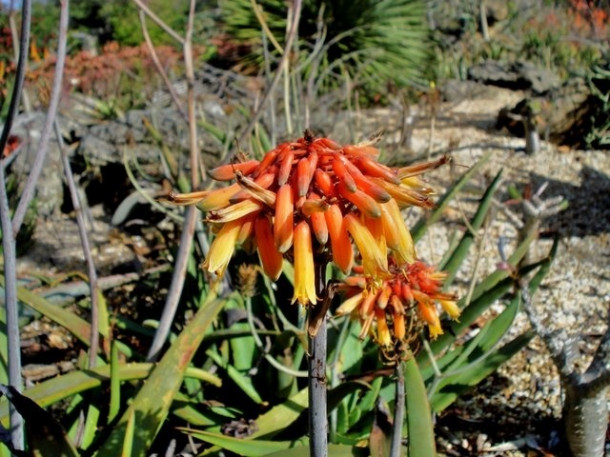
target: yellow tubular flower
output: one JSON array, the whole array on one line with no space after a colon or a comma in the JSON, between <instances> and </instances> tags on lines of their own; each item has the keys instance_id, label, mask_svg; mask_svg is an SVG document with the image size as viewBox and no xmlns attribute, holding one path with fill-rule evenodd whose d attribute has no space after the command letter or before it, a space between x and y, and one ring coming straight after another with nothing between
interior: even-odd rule
<instances>
[{"instance_id":1,"label":"yellow tubular flower","mask_svg":"<svg viewBox=\"0 0 610 457\"><path fill-rule=\"evenodd\" d=\"M439 302L444 310L452 319L457 320L461 313L461 311L457 304L455 300L438 299L437 301Z\"/></svg>"},{"instance_id":2,"label":"yellow tubular flower","mask_svg":"<svg viewBox=\"0 0 610 457\"><path fill-rule=\"evenodd\" d=\"M399 263L411 263L415 261L416 254L412 237L408 229L400 212L400 208L395 200L391 200L384 204L380 205L382 210L382 219L384 233L388 246L396 253Z\"/></svg>"},{"instance_id":3,"label":"yellow tubular flower","mask_svg":"<svg viewBox=\"0 0 610 457\"><path fill-rule=\"evenodd\" d=\"M439 316L434 304L426 301L418 301L418 309L421 316L423 320L427 323L429 327L430 335L433 339L437 336L443 333L440 322Z\"/></svg>"},{"instance_id":4,"label":"yellow tubular flower","mask_svg":"<svg viewBox=\"0 0 610 457\"><path fill-rule=\"evenodd\" d=\"M352 237L362 256L365 275L376 276L380 273L387 272L388 268L386 253L381 251L377 242L369 231L354 214L348 214L344 219L346 224L346 228Z\"/></svg>"},{"instance_id":5,"label":"yellow tubular flower","mask_svg":"<svg viewBox=\"0 0 610 457\"><path fill-rule=\"evenodd\" d=\"M293 302L298 301L301 305L315 304L317 300L315 282L315 273L313 253L311 233L308 223L305 221L300 221L294 230L294 268L295 272L294 279L294 291Z\"/></svg>"},{"instance_id":6,"label":"yellow tubular flower","mask_svg":"<svg viewBox=\"0 0 610 457\"><path fill-rule=\"evenodd\" d=\"M382 346L389 346L392 342L392 338L389 330L388 325L386 320L385 311L378 308L374 310L375 312L377 323L377 337L378 343Z\"/></svg>"},{"instance_id":7,"label":"yellow tubular flower","mask_svg":"<svg viewBox=\"0 0 610 457\"><path fill-rule=\"evenodd\" d=\"M218 210L212 213L208 217L209 222L223 223L240 219L248 215L259 211L263 208L263 204L258 201L247 199Z\"/></svg>"},{"instance_id":8,"label":"yellow tubular flower","mask_svg":"<svg viewBox=\"0 0 610 457\"><path fill-rule=\"evenodd\" d=\"M220 276L223 274L234 252L238 235L243 224L243 220L236 220L227 223L223 226L212 243L207 257L203 264L203 268Z\"/></svg>"},{"instance_id":9,"label":"yellow tubular flower","mask_svg":"<svg viewBox=\"0 0 610 457\"><path fill-rule=\"evenodd\" d=\"M231 184L233 185L213 190L209 192L206 197L199 201L197 206L204 212L216 210L227 206L231 198L240 191L240 187L238 183Z\"/></svg>"},{"instance_id":10,"label":"yellow tubular flower","mask_svg":"<svg viewBox=\"0 0 610 457\"><path fill-rule=\"evenodd\" d=\"M362 303L364 296L364 292L360 292L344 301L338 309L336 310L336 314L340 316L350 314Z\"/></svg>"}]
</instances>

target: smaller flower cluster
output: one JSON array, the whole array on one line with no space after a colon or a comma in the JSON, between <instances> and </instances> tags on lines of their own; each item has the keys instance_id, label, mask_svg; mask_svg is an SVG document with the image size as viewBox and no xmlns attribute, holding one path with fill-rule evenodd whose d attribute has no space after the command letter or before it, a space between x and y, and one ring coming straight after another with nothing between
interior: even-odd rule
<instances>
[{"instance_id":1,"label":"smaller flower cluster","mask_svg":"<svg viewBox=\"0 0 610 457\"><path fill-rule=\"evenodd\" d=\"M399 264L392 263L387 275L374 277L365 275L351 276L345 279L342 286L347 298L337 310L337 314L342 315L351 314L362 322L361 338L371 330L371 324L376 320L376 340L382 346L386 347L397 341L402 341L409 336L405 318L416 308L419 317L428 325L432 339L443 333L438 312L435 303L439 304L454 320L461 314L454 295L442 292L441 287L446 275L418 260L411 263Z\"/></svg>"}]
</instances>

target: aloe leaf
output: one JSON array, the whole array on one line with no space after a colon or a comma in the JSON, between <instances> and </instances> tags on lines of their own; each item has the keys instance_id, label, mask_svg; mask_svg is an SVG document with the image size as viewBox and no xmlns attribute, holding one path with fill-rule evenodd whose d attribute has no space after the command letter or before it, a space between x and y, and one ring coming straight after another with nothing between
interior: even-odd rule
<instances>
[{"instance_id":1,"label":"aloe leaf","mask_svg":"<svg viewBox=\"0 0 610 457\"><path fill-rule=\"evenodd\" d=\"M271 438L278 433L284 430L288 424L292 424L302 413L308 407L308 393L306 387L284 402L274 407L256 419L258 430L244 440L250 440L258 438ZM205 451L203 455L213 453L218 451L218 447L214 447Z\"/></svg>"},{"instance_id":2,"label":"aloe leaf","mask_svg":"<svg viewBox=\"0 0 610 457\"><path fill-rule=\"evenodd\" d=\"M487 292L487 290L493 287L502 280L511 276L512 272L509 268L499 269L491 273L485 278L473 289L472 300L475 300L479 297ZM519 244L507 261L508 265L513 268L516 268L527 253L531 242L537 237L537 233L532 233Z\"/></svg>"},{"instance_id":3,"label":"aloe leaf","mask_svg":"<svg viewBox=\"0 0 610 457\"><path fill-rule=\"evenodd\" d=\"M406 417L409 440L408 448L410 457L436 457L436 452L433 427L432 423L430 407L425 386L422 378L415 358L411 357L405 364L404 370L405 380L405 391Z\"/></svg>"},{"instance_id":4,"label":"aloe leaf","mask_svg":"<svg viewBox=\"0 0 610 457\"><path fill-rule=\"evenodd\" d=\"M217 300L215 293L210 293L193 318L176 339L162 359L154 368L146 382L136 396L130 406L99 451L99 455L118 455L120 451L120 444L123 440L126 433L130 416L134 415L135 427L133 454L139 456L144 456L168 413L172 402L181 384L187 368L195 352L201 343L206 329L212 322L224 304L224 300Z\"/></svg>"},{"instance_id":5,"label":"aloe leaf","mask_svg":"<svg viewBox=\"0 0 610 457\"><path fill-rule=\"evenodd\" d=\"M345 434L349 429L350 422L357 417L361 416L361 412L358 407L349 410L345 403L341 403L336 410L336 433Z\"/></svg>"},{"instance_id":6,"label":"aloe leaf","mask_svg":"<svg viewBox=\"0 0 610 457\"><path fill-rule=\"evenodd\" d=\"M127 411L127 422L125 430L125 434L123 440L121 457L131 457L133 449L134 438L135 432L135 412L132 408Z\"/></svg>"},{"instance_id":7,"label":"aloe leaf","mask_svg":"<svg viewBox=\"0 0 610 457\"><path fill-rule=\"evenodd\" d=\"M529 331L513 340L491 354L485 355L500 339L511 325L518 310L519 296L515 296L503 313L493 320L486 335L480 339L480 343L471 351L470 360L480 361L464 368L460 372L441 382L439 392L435 393L431 401L434 411L440 411L450 404L466 389L477 384L483 379L495 371L500 365L508 360L529 342L533 336L533 332ZM559 241L555 240L548 257L540 262L522 268L518 275L522 276L536 268L538 269L528 285L529 292L533 295L548 272L557 251ZM443 386L449 386L451 388L443 390Z\"/></svg>"},{"instance_id":8,"label":"aloe leaf","mask_svg":"<svg viewBox=\"0 0 610 457\"><path fill-rule=\"evenodd\" d=\"M208 411L199 411L195 405L192 405L187 402L183 404L177 397L172 408L172 414L188 423L190 425L196 427L209 427L216 426L223 423L227 423L226 416L215 415Z\"/></svg>"},{"instance_id":9,"label":"aloe leaf","mask_svg":"<svg viewBox=\"0 0 610 457\"><path fill-rule=\"evenodd\" d=\"M81 444L80 443L81 448L85 449L89 448L95 437L98 425L100 414L100 410L95 403L96 402L91 402L87 408L87 413L85 418Z\"/></svg>"},{"instance_id":10,"label":"aloe leaf","mask_svg":"<svg viewBox=\"0 0 610 457\"><path fill-rule=\"evenodd\" d=\"M327 395L328 411L331 411L338 406L341 401L346 397L354 392L364 389L369 389L372 387L370 385L364 382L360 381L348 381L350 382L345 382L330 390Z\"/></svg>"},{"instance_id":11,"label":"aloe leaf","mask_svg":"<svg viewBox=\"0 0 610 457\"><path fill-rule=\"evenodd\" d=\"M121 397L120 390L120 366L118 356L118 347L113 341L111 350L110 367L110 402L108 414L108 423L112 422L118 413L120 408L120 401Z\"/></svg>"},{"instance_id":12,"label":"aloe leaf","mask_svg":"<svg viewBox=\"0 0 610 457\"><path fill-rule=\"evenodd\" d=\"M259 142L262 154L266 154L264 153L274 148L274 145L273 145L266 129L259 124L259 128L257 130L257 138Z\"/></svg>"},{"instance_id":13,"label":"aloe leaf","mask_svg":"<svg viewBox=\"0 0 610 457\"><path fill-rule=\"evenodd\" d=\"M76 394L99 387L110 380L110 366L106 365L95 369L75 371L47 380L23 392L42 407L48 406ZM119 380L124 381L143 379L148 376L155 365L151 363L132 363L120 365L119 370ZM221 385L221 380L210 374L189 367L186 371L186 376L191 376L201 379L203 374L207 377L212 376L215 385ZM5 423L8 419L8 408L5 403L0 405L0 422Z\"/></svg>"},{"instance_id":14,"label":"aloe leaf","mask_svg":"<svg viewBox=\"0 0 610 457\"><path fill-rule=\"evenodd\" d=\"M458 321L452 321L448 326L444 333L435 340L429 343L432 354L436 355L440 353L455 341L456 335L459 335L473 323L483 312L497 300L510 290L514 283L513 279L506 279L490 290L486 294L471 302L470 305L463 309ZM424 352L421 352L418 356L418 360L425 372L428 378L429 363Z\"/></svg>"},{"instance_id":15,"label":"aloe leaf","mask_svg":"<svg viewBox=\"0 0 610 457\"><path fill-rule=\"evenodd\" d=\"M248 457L256 457L265 455L293 447L299 444L298 442L288 441L273 441L253 439L246 439L231 437L225 435L203 431L196 431L191 429L177 428L193 437L231 452Z\"/></svg>"},{"instance_id":16,"label":"aloe leaf","mask_svg":"<svg viewBox=\"0 0 610 457\"><path fill-rule=\"evenodd\" d=\"M227 139L227 135L224 130L221 129L214 124L207 121L203 119L199 119L197 122L200 127L214 138L223 146L226 144Z\"/></svg>"},{"instance_id":17,"label":"aloe leaf","mask_svg":"<svg viewBox=\"0 0 610 457\"><path fill-rule=\"evenodd\" d=\"M491 157L491 153L489 152L482 157L441 197L433 211L427 216L422 217L412 228L411 233L414 241L417 242L424 234L428 226L433 224L438 221L449 203L461 190L466 184L481 168Z\"/></svg>"},{"instance_id":18,"label":"aloe leaf","mask_svg":"<svg viewBox=\"0 0 610 457\"><path fill-rule=\"evenodd\" d=\"M231 356L233 361L233 365L241 374L250 368L255 365L255 356L257 351L254 339L250 332L246 336L239 338L232 338L229 342L231 349ZM224 310L245 310L245 305L242 300L235 299L227 302ZM242 321L233 323L230 328L238 330L250 330L248 323Z\"/></svg>"},{"instance_id":19,"label":"aloe leaf","mask_svg":"<svg viewBox=\"0 0 610 457\"><path fill-rule=\"evenodd\" d=\"M449 273L444 282L444 288L451 284L456 275L459 268L475 240L478 231L483 224L493 201L493 197L501 181L502 170L500 170L486 190L476 211L470 223L457 246L453 251L445 264L439 265L438 269Z\"/></svg>"},{"instance_id":20,"label":"aloe leaf","mask_svg":"<svg viewBox=\"0 0 610 457\"><path fill-rule=\"evenodd\" d=\"M463 355L455 361L448 370L449 374L454 368L458 367L464 362L478 359L483 356L496 345L501 338L505 335L514 321L520 306L520 293L509 302L504 311L487 323L482 331L472 339L472 344L467 344L467 349Z\"/></svg>"},{"instance_id":21,"label":"aloe leaf","mask_svg":"<svg viewBox=\"0 0 610 457\"><path fill-rule=\"evenodd\" d=\"M8 367L7 363L8 359L8 348L6 328L6 310L3 305L0 309L0 384L8 384Z\"/></svg>"},{"instance_id":22,"label":"aloe leaf","mask_svg":"<svg viewBox=\"0 0 610 457\"><path fill-rule=\"evenodd\" d=\"M513 299L502 313L482 328L478 334L465 344L465 349L461 354L444 372L440 381L432 393L430 402L434 405L438 396L445 399L440 403L445 404L448 396L451 402L456 399L459 392L477 384L480 380L477 375L479 366L483 364L485 358L492 355L487 353L492 349L505 334L513 322L519 308L520 299L518 296ZM464 379L464 373L473 373L473 379Z\"/></svg>"},{"instance_id":23,"label":"aloe leaf","mask_svg":"<svg viewBox=\"0 0 610 457\"><path fill-rule=\"evenodd\" d=\"M109 334L110 330L110 319L108 311L107 302L102 292L97 290L98 300L98 319L99 323L98 326L98 330L99 334L107 338Z\"/></svg>"},{"instance_id":24,"label":"aloe leaf","mask_svg":"<svg viewBox=\"0 0 610 457\"><path fill-rule=\"evenodd\" d=\"M21 394L11 386L7 386L1 385L0 390L15 407L24 420L25 424L28 447L32 455L38 455L48 457L77 457L78 453L61 426L51 415L30 398Z\"/></svg>"},{"instance_id":25,"label":"aloe leaf","mask_svg":"<svg viewBox=\"0 0 610 457\"><path fill-rule=\"evenodd\" d=\"M364 411L373 411L376 402L379 396L381 390L383 379L382 377L377 377L371 384L369 390L365 392L363 396L359 399L358 404L358 408Z\"/></svg>"},{"instance_id":26,"label":"aloe leaf","mask_svg":"<svg viewBox=\"0 0 610 457\"><path fill-rule=\"evenodd\" d=\"M468 306L463 309L458 321L454 321L449 324L449 330L429 344L433 354L439 354L456 340L454 335L458 335L471 325L489 306L507 292L514 284L514 279L510 277L511 271L497 270L489 275L474 289L473 300ZM534 293L548 269L555 255L557 247L557 242L555 242L548 257L541 261L524 267L518 272L518 276L522 277L537 268L537 272L530 282L530 292ZM509 260L510 266L516 266L525 254L531 240L529 238L523 241ZM425 368L427 364L420 353L419 361Z\"/></svg>"},{"instance_id":27,"label":"aloe leaf","mask_svg":"<svg viewBox=\"0 0 610 457\"><path fill-rule=\"evenodd\" d=\"M349 382L345 382L328 391L327 396L327 408L329 412L331 412L338 407L345 398L358 391L364 389L369 389L370 387L367 383L360 381L351 381ZM305 434L307 430L308 413L308 409L306 406L298 416L295 421L290 424L284 423L281 429L283 432L287 430L288 426L297 433Z\"/></svg>"},{"instance_id":28,"label":"aloe leaf","mask_svg":"<svg viewBox=\"0 0 610 457\"><path fill-rule=\"evenodd\" d=\"M439 392L432 397L431 404L433 411L437 412L441 411L447 407L461 394L466 390L477 384L497 370L501 365L507 361L528 344L534 335L530 330L514 339L500 348L489 356L484 358L481 363L466 370L451 380L451 387L453 391L448 390Z\"/></svg>"},{"instance_id":29,"label":"aloe leaf","mask_svg":"<svg viewBox=\"0 0 610 457\"><path fill-rule=\"evenodd\" d=\"M207 350L205 354L209 357L221 368L226 371L230 379L251 399L256 403L259 404L263 403L263 400L252 383L252 378L249 376L241 373L232 365L224 361L218 354L211 350Z\"/></svg>"},{"instance_id":30,"label":"aloe leaf","mask_svg":"<svg viewBox=\"0 0 610 457\"><path fill-rule=\"evenodd\" d=\"M58 306L54 305L32 292L22 287L17 287L17 296L19 300L36 311L62 326L72 333L75 337L88 346L90 342L91 328L89 323L72 313ZM4 287L4 278L0 277L0 286Z\"/></svg>"}]
</instances>

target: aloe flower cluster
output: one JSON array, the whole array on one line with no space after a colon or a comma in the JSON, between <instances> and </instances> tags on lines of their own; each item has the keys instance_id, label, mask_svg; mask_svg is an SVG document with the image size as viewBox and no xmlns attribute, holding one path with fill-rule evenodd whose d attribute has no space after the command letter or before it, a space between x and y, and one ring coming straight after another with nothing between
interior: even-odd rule
<instances>
[{"instance_id":1,"label":"aloe flower cluster","mask_svg":"<svg viewBox=\"0 0 610 457\"><path fill-rule=\"evenodd\" d=\"M326 138L316 138L307 132L302 139L281 144L265 154L261 160L246 160L220 166L210 171L212 179L233 183L217 189L169 196L169 200L177 204L196 204L207 213L207 221L218 230L202 267L222 276L237 246L251 246L257 250L263 270L270 279L277 280L285 260L293 263L295 272L293 300L303 305L316 304L315 262L331 261L345 273L360 272L360 279L348 277L345 286L349 299L338 309L343 313L354 312L363 319L365 334L375 319L377 323L377 341L384 346L390 344L393 338L384 330L391 321L395 340L404 339L405 330L399 319L404 310L417 303L422 319L429 324L433 335L441 333L434 301L440 302L455 317L458 313L453 297L438 291L443 275L417 261L413 240L400 212L401 207L412 206L431 207L430 190L418 176L425 171L441 165L446 159L402 168L391 168L378 162L379 151L371 142L342 146ZM402 286L412 289L410 295L402 293ZM355 257L353 244L359 255ZM397 292L385 292L389 288Z\"/></svg>"}]
</instances>

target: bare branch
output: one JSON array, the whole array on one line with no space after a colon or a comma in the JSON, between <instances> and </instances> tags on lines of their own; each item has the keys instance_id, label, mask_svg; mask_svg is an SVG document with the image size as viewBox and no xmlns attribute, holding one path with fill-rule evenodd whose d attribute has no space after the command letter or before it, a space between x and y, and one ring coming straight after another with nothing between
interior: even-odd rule
<instances>
[{"instance_id":1,"label":"bare branch","mask_svg":"<svg viewBox=\"0 0 610 457\"><path fill-rule=\"evenodd\" d=\"M191 251L198 213L197 209L191 206L187 209L184 221L179 250L174 267L174 271L160 322L147 357L148 360L156 360L165 342L175 315L184 284L187 264ZM200 181L198 160L199 156L195 108L194 85L194 72L192 50L192 37L195 9L195 0L190 0L189 13L185 38L180 37L172 30L163 23L159 23L159 19L138 0L133 0L141 10L139 14L145 13L161 26L183 45L183 53L188 90L187 95L187 117L189 128L189 137L191 176L191 190L197 189ZM169 80L164 76L164 80L170 88ZM143 32L146 25L142 19ZM152 42L148 45L152 50Z\"/></svg>"},{"instance_id":2,"label":"bare branch","mask_svg":"<svg viewBox=\"0 0 610 457\"><path fill-rule=\"evenodd\" d=\"M534 310L527 283L525 281L521 281L520 287L524 309L535 332L542 339L550 353L552 359L560 373L565 378L569 378L574 376L574 366L573 361L574 357L572 352L568 347L572 342L565 330L549 331L548 327L544 325Z\"/></svg>"},{"instance_id":3,"label":"bare branch","mask_svg":"<svg viewBox=\"0 0 610 457\"><path fill-rule=\"evenodd\" d=\"M283 75L283 69L288 63L291 47L297 32L298 26L300 20L301 6L301 0L294 0L293 5L294 13L292 17L292 22L288 31L285 43L284 53L276 70L275 76L271 84L263 95L257 110L253 114L248 124L236 142L236 147L238 147L250 134L253 128L260 118L267 100L271 94L275 91L276 87Z\"/></svg>"},{"instance_id":4,"label":"bare branch","mask_svg":"<svg viewBox=\"0 0 610 457\"><path fill-rule=\"evenodd\" d=\"M5 289L6 324L9 384L18 390L22 389L20 343L17 300L16 256L15 233L12 227L6 187L6 179L4 171L4 164L0 164L0 224L3 234L2 239L4 263ZM4 151L19 104L22 92L29 46L31 15L31 0L24 0L22 7L22 22L21 33L19 42L20 50L12 96L0 140L0 154ZM23 422L21 417L12 405L9 410L10 414L11 434L12 444L15 449L23 449Z\"/></svg>"},{"instance_id":5,"label":"bare branch","mask_svg":"<svg viewBox=\"0 0 610 457\"><path fill-rule=\"evenodd\" d=\"M22 224L29 205L34 195L36 185L41 172L49 148L50 138L62 90L63 72L65 61L69 13L69 0L60 0L60 17L57 56L49 104L36 155L21 196L13 217L12 225L14 233L18 233Z\"/></svg>"},{"instance_id":6,"label":"bare branch","mask_svg":"<svg viewBox=\"0 0 610 457\"><path fill-rule=\"evenodd\" d=\"M169 291L168 292L159 324L147 356L147 361L153 361L157 359L169 333L178 305L184 284L188 259L190 254L198 210L193 206L189 206L186 211L179 248L175 263Z\"/></svg>"},{"instance_id":7,"label":"bare branch","mask_svg":"<svg viewBox=\"0 0 610 457\"><path fill-rule=\"evenodd\" d=\"M187 120L187 116L172 83L171 82L160 61L153 44L149 34L144 12L140 9L139 14L139 18L144 39L154 64L157 71L163 80L169 92L171 97L179 112L185 121Z\"/></svg>"},{"instance_id":8,"label":"bare branch","mask_svg":"<svg viewBox=\"0 0 610 457\"><path fill-rule=\"evenodd\" d=\"M189 143L191 167L191 186L192 190L198 189L199 181L199 168L198 164L199 154L195 108L194 79L194 70L192 50L192 36L195 7L195 0L191 0L185 40L183 50L187 83L187 106L189 133ZM202 172L206 172L203 167Z\"/></svg>"},{"instance_id":9,"label":"bare branch","mask_svg":"<svg viewBox=\"0 0 610 457\"><path fill-rule=\"evenodd\" d=\"M4 262L6 325L8 360L9 384L18 390L22 388L21 373L20 338L19 332L17 298L16 257L16 246L12 231L6 186L4 167L0 166L0 222L2 229L2 242ZM12 442L14 449L23 449L23 428L22 418L12 406L10 406L10 418Z\"/></svg>"},{"instance_id":10,"label":"bare branch","mask_svg":"<svg viewBox=\"0 0 610 457\"><path fill-rule=\"evenodd\" d=\"M15 80L8 110L0 139L0 153L2 153L7 143L13 122L18 110L20 98L22 93L29 47L30 35L31 9L31 0L24 0L22 10L22 26L19 44L20 50L19 57L16 68L15 75Z\"/></svg>"},{"instance_id":11,"label":"bare branch","mask_svg":"<svg viewBox=\"0 0 610 457\"><path fill-rule=\"evenodd\" d=\"M97 274L92 256L83 213L80 203L78 191L64 144L62 138L59 124L56 120L54 124L62 162L77 223L82 248L86 263L89 282L91 301L91 315L90 319L91 331L91 336L89 352L89 368L95 368L99 346L99 295Z\"/></svg>"},{"instance_id":12,"label":"bare branch","mask_svg":"<svg viewBox=\"0 0 610 457\"><path fill-rule=\"evenodd\" d=\"M168 34L177 41L184 46L185 39L179 35L168 25L154 13L140 0L133 0L134 3L149 17L160 27Z\"/></svg>"}]
</instances>

